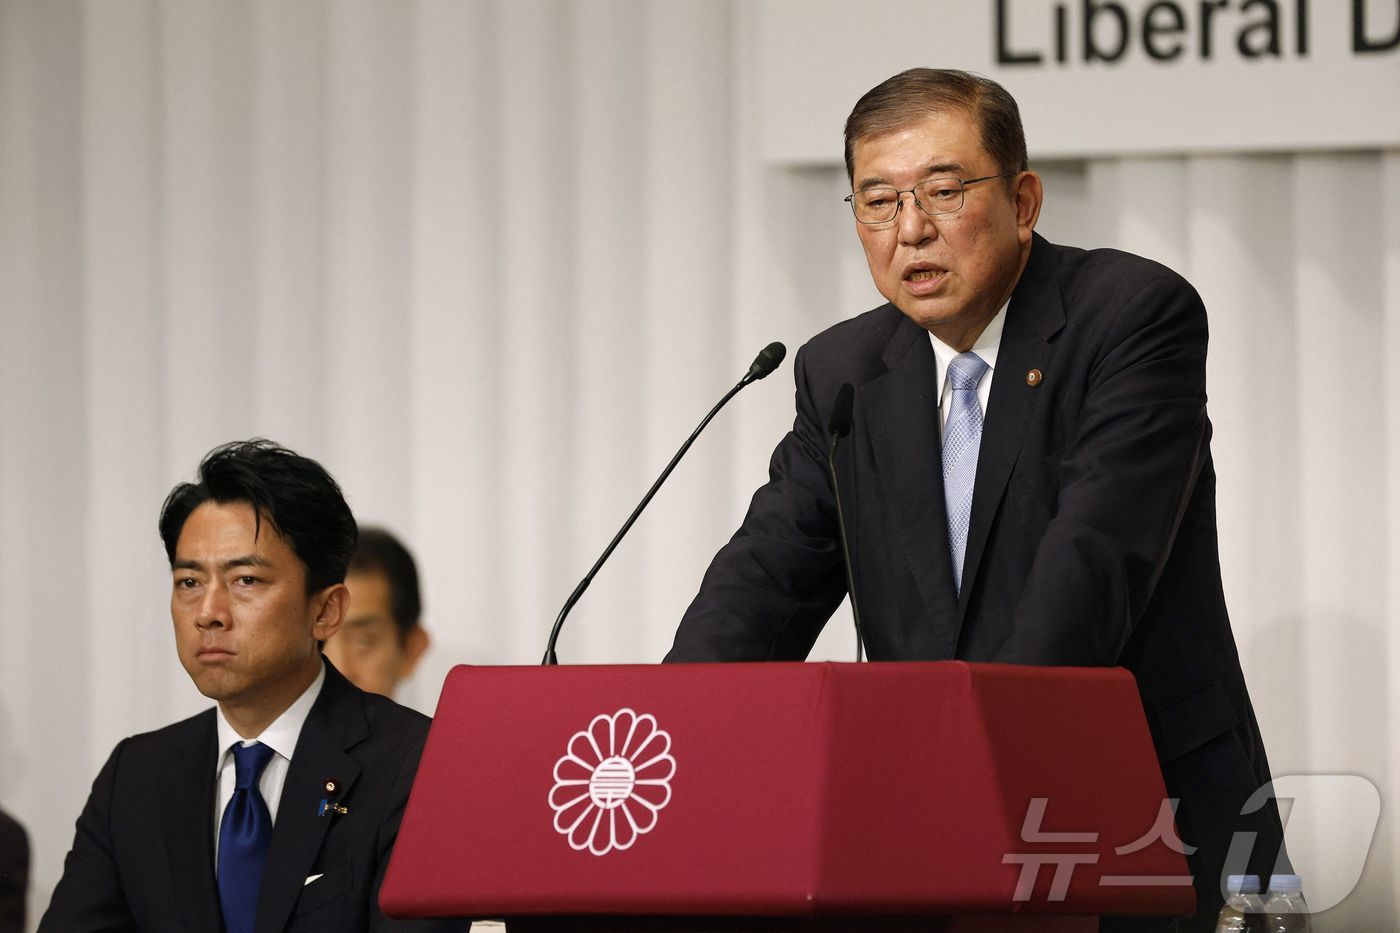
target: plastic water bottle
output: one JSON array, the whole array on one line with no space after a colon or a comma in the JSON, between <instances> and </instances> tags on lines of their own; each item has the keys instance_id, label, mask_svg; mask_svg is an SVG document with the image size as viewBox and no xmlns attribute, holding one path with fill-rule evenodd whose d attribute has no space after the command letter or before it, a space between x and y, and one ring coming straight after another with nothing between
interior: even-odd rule
<instances>
[{"instance_id":1,"label":"plastic water bottle","mask_svg":"<svg viewBox=\"0 0 1400 933\"><path fill-rule=\"evenodd\" d=\"M1218 916L1214 933L1262 933L1263 905L1260 895L1260 878L1255 875L1229 875L1226 884L1227 899Z\"/></svg>"},{"instance_id":2,"label":"plastic water bottle","mask_svg":"<svg viewBox=\"0 0 1400 933\"><path fill-rule=\"evenodd\" d=\"M1265 933L1310 933L1309 911L1302 893L1300 876L1293 874L1275 874L1270 877L1269 893L1264 905Z\"/></svg>"}]
</instances>

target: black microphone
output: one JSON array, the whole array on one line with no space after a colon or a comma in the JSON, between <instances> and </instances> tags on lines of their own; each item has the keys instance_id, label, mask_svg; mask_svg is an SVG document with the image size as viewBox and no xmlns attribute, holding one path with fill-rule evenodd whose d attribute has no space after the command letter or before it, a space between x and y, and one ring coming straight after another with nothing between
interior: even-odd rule
<instances>
[{"instance_id":1,"label":"black microphone","mask_svg":"<svg viewBox=\"0 0 1400 933\"><path fill-rule=\"evenodd\" d=\"M762 379L773 372L782 362L786 354L786 347L780 342L773 342L761 350L750 367L743 384Z\"/></svg>"},{"instance_id":2,"label":"black microphone","mask_svg":"<svg viewBox=\"0 0 1400 933\"><path fill-rule=\"evenodd\" d=\"M760 352L744 377L723 396L688 437L617 533L597 561L567 599L553 626L542 663L544 665L557 665L556 646L565 618L590 584L599 570L701 432L726 403L744 387L771 374L785 358L787 348L780 342L772 342Z\"/></svg>"},{"instance_id":3,"label":"black microphone","mask_svg":"<svg viewBox=\"0 0 1400 933\"><path fill-rule=\"evenodd\" d=\"M863 661L863 637L849 546L834 458L839 440L849 434L852 424L854 389L850 383L844 383L838 391L828 421L829 444L827 455L827 463L835 499L840 540L857 639L857 662Z\"/></svg>"},{"instance_id":4,"label":"black microphone","mask_svg":"<svg viewBox=\"0 0 1400 933\"><path fill-rule=\"evenodd\" d=\"M843 438L849 434L852 424L852 420L854 400L854 387L849 383L843 383L835 398L828 423L828 433L835 438Z\"/></svg>"}]
</instances>

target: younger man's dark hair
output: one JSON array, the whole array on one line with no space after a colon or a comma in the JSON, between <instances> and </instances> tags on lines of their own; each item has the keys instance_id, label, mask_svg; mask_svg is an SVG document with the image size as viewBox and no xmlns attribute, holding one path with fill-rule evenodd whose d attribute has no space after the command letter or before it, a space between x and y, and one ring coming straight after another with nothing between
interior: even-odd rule
<instances>
[{"instance_id":1,"label":"younger man's dark hair","mask_svg":"<svg viewBox=\"0 0 1400 933\"><path fill-rule=\"evenodd\" d=\"M195 483L180 483L171 491L162 508L158 525L168 558L173 566L178 538L190 513L209 500L218 504L247 503L253 508L258 532L265 519L288 544L306 567L307 595L343 581L358 537L355 520L338 484L319 463L262 438L225 444L208 453L200 464Z\"/></svg>"},{"instance_id":2,"label":"younger man's dark hair","mask_svg":"<svg viewBox=\"0 0 1400 933\"><path fill-rule=\"evenodd\" d=\"M350 571L358 573L383 573L389 587L390 609L401 639L419 624L422 609L418 575L415 562L411 554L399 540L386 530L376 527L367 527L361 530L358 543L350 562Z\"/></svg>"}]
</instances>

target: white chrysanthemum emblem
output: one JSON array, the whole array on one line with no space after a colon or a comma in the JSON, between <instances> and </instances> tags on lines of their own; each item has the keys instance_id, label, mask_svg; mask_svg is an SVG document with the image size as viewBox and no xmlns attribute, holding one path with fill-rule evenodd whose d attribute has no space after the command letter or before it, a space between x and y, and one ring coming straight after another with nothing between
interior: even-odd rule
<instances>
[{"instance_id":1,"label":"white chrysanthemum emblem","mask_svg":"<svg viewBox=\"0 0 1400 933\"><path fill-rule=\"evenodd\" d=\"M655 717L625 708L614 714L596 716L585 730L575 733L554 769L555 783L549 795L556 830L567 837L571 848L601 856L615 849L625 850L656 825L658 813L671 801L670 783L677 766L670 752L670 734L658 728Z\"/></svg>"}]
</instances>

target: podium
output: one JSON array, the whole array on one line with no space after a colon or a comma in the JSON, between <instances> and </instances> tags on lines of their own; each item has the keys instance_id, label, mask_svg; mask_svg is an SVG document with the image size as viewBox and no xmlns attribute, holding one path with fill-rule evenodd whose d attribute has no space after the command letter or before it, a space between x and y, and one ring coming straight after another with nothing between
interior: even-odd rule
<instances>
[{"instance_id":1,"label":"podium","mask_svg":"<svg viewBox=\"0 0 1400 933\"><path fill-rule=\"evenodd\" d=\"M957 662L704 664L645 666L455 667L446 680L379 899L389 916L506 918L508 930L825 930L829 929L1094 930L1099 914L1190 914L1195 898L1134 681L1123 669L1047 668Z\"/></svg>"}]
</instances>

